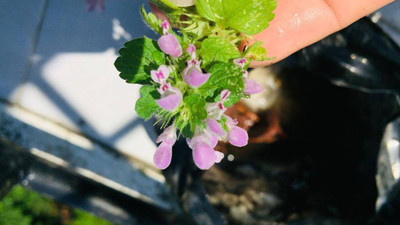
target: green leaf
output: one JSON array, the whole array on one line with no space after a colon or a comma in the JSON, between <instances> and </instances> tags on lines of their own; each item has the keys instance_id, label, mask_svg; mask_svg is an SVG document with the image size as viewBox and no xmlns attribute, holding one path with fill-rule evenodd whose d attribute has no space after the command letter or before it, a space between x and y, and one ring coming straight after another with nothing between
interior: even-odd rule
<instances>
[{"instance_id":1,"label":"green leaf","mask_svg":"<svg viewBox=\"0 0 400 225\"><path fill-rule=\"evenodd\" d=\"M184 98L183 102L184 102L185 106L182 110L181 114L177 117L180 119L187 122L180 123L178 123L183 125L179 127L181 131L185 137L191 137L197 126L201 125L208 115L206 109L205 110L206 103L205 99L203 99L201 95L197 94L192 94Z\"/></svg>"},{"instance_id":2,"label":"green leaf","mask_svg":"<svg viewBox=\"0 0 400 225\"><path fill-rule=\"evenodd\" d=\"M203 95L207 99L210 101L215 102L218 97L219 99L220 92L225 89L228 89L231 93L226 101L224 105L231 106L241 99L237 96L242 96L244 86L243 75L241 68L236 65L231 63L226 63L220 62L212 65L208 71L211 75L207 82L198 89L199 93Z\"/></svg>"},{"instance_id":3,"label":"green leaf","mask_svg":"<svg viewBox=\"0 0 400 225\"><path fill-rule=\"evenodd\" d=\"M120 49L119 53L121 56L117 58L114 64L118 71L120 71L120 77L130 83L147 84L151 84L150 70L156 70L161 64L165 64L165 55L159 48L156 41L150 39L146 37L142 38L138 38L124 44L124 48Z\"/></svg>"},{"instance_id":4,"label":"green leaf","mask_svg":"<svg viewBox=\"0 0 400 225\"><path fill-rule=\"evenodd\" d=\"M222 0L196 0L195 5L196 5L196 9L199 14L205 18L212 21L222 20L223 18L223 13Z\"/></svg>"},{"instance_id":5,"label":"green leaf","mask_svg":"<svg viewBox=\"0 0 400 225\"><path fill-rule=\"evenodd\" d=\"M231 27L236 29L239 31L248 35L255 35L263 30L268 27L270 21L274 18L274 14L272 12L276 7L276 0L223 0L223 6L225 26Z\"/></svg>"},{"instance_id":6,"label":"green leaf","mask_svg":"<svg viewBox=\"0 0 400 225\"><path fill-rule=\"evenodd\" d=\"M236 92L233 92L235 93L231 93L229 97L226 100L223 105L228 108L229 107L233 106L236 103L245 95L241 92L240 93Z\"/></svg>"},{"instance_id":7,"label":"green leaf","mask_svg":"<svg viewBox=\"0 0 400 225\"><path fill-rule=\"evenodd\" d=\"M233 59L241 57L240 56L239 50L235 46L224 39L219 37L210 37L202 41L201 48L199 54L203 60L203 64L206 65L212 62L229 62Z\"/></svg>"},{"instance_id":8,"label":"green leaf","mask_svg":"<svg viewBox=\"0 0 400 225\"><path fill-rule=\"evenodd\" d=\"M142 4L140 12L143 19L148 26L156 32L160 34L164 34L163 33L161 25L162 21L157 18L153 13L147 13L145 10L143 5Z\"/></svg>"},{"instance_id":9,"label":"green leaf","mask_svg":"<svg viewBox=\"0 0 400 225\"><path fill-rule=\"evenodd\" d=\"M253 35L258 33L268 27L270 21L274 18L274 14L272 12L276 7L276 0L206 0L196 0L196 6L197 12L203 17L209 20L216 22L225 28L230 27L248 35Z\"/></svg>"},{"instance_id":10,"label":"green leaf","mask_svg":"<svg viewBox=\"0 0 400 225\"><path fill-rule=\"evenodd\" d=\"M184 127L180 129L181 134L185 137L188 138L192 138L193 136L194 135L192 130L191 129L190 124L186 124L186 126L184 126Z\"/></svg>"},{"instance_id":11,"label":"green leaf","mask_svg":"<svg viewBox=\"0 0 400 225\"><path fill-rule=\"evenodd\" d=\"M171 13L177 10L179 10L179 7L175 5L175 4L168 0L150 0L150 2L157 6L160 9L164 12L167 13Z\"/></svg>"},{"instance_id":12,"label":"green leaf","mask_svg":"<svg viewBox=\"0 0 400 225\"><path fill-rule=\"evenodd\" d=\"M223 128L227 133L229 133L229 129L226 123L227 122L227 118L225 116L221 116L221 119L218 121Z\"/></svg>"},{"instance_id":13,"label":"green leaf","mask_svg":"<svg viewBox=\"0 0 400 225\"><path fill-rule=\"evenodd\" d=\"M211 31L210 26L210 24L208 20L202 18L200 19L196 19L185 21L185 26L180 28L182 32L182 35L190 35L191 39L196 40L203 39L204 37L209 35Z\"/></svg>"},{"instance_id":14,"label":"green leaf","mask_svg":"<svg viewBox=\"0 0 400 225\"><path fill-rule=\"evenodd\" d=\"M267 52L265 48L261 46L264 43L260 41L257 42L256 42L249 47L245 53L244 57L251 60L256 60L261 61L270 59L272 58L266 57L267 53Z\"/></svg>"},{"instance_id":15,"label":"green leaf","mask_svg":"<svg viewBox=\"0 0 400 225\"><path fill-rule=\"evenodd\" d=\"M140 90L140 93L142 97L138 99L135 105L135 110L140 117L144 119L149 119L152 115L154 113L161 109L160 108L154 99L153 96L158 93L155 88L156 87L150 86L142 86Z\"/></svg>"},{"instance_id":16,"label":"green leaf","mask_svg":"<svg viewBox=\"0 0 400 225\"><path fill-rule=\"evenodd\" d=\"M192 94L184 98L184 102L186 107L186 109L190 109L186 112L190 113L189 119L191 123L200 124L206 117L207 119L207 112L205 108L206 102L199 94Z\"/></svg>"}]
</instances>

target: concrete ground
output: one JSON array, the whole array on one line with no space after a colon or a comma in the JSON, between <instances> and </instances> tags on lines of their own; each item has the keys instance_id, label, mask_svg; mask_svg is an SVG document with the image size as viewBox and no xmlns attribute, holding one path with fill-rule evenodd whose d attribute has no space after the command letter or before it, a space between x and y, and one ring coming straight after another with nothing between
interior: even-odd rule
<instances>
[{"instance_id":1,"label":"concrete ground","mask_svg":"<svg viewBox=\"0 0 400 225\"><path fill-rule=\"evenodd\" d=\"M134 104L139 95L139 86L125 83L120 77L113 64L124 42L144 35L155 38L155 34L144 25L139 13L142 3L148 9L148 3L144 0L105 0L105 10L86 11L85 0L24 0L20 1L0 0L0 140L11 143L50 163L63 167L146 202L153 203L168 210L177 210L176 206L170 195L163 178L153 165L152 158L156 146L154 141L156 137L151 121L144 121L137 116L134 110Z\"/></svg>"},{"instance_id":2,"label":"concrete ground","mask_svg":"<svg viewBox=\"0 0 400 225\"><path fill-rule=\"evenodd\" d=\"M105 11L87 12L84 0L54 0L16 1L0 0L0 27L2 31L0 38L0 98L40 116L69 131L80 133L113 147L119 151L139 159L148 164L152 165L152 155L155 149L154 139L155 135L153 131L151 121L146 122L137 117L134 110L135 100L139 97L138 86L126 83L118 77L118 73L113 64L123 43L135 37L147 36L154 37L154 33L145 26L140 17L139 8L142 4L149 5L144 0L136 1L128 0L106 1ZM41 129L47 129L29 119L26 123L33 123Z\"/></svg>"}]
</instances>

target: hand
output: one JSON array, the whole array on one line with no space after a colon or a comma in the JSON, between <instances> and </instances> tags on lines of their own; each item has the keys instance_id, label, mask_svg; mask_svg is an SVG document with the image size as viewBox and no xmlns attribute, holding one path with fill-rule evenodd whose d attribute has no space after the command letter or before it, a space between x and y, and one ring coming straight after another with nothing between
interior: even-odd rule
<instances>
[{"instance_id":1,"label":"hand","mask_svg":"<svg viewBox=\"0 0 400 225\"><path fill-rule=\"evenodd\" d=\"M352 0L348 1L340 0L277 0L277 7L275 11L275 17L268 28L260 33L254 36L254 40L260 40L264 42L263 46L267 49L268 57L275 57L275 59L267 62L253 62L252 66L263 66L277 62L285 58L300 49L314 43L331 34L346 27L364 16L369 14L392 1L393 0Z\"/></svg>"},{"instance_id":2,"label":"hand","mask_svg":"<svg viewBox=\"0 0 400 225\"><path fill-rule=\"evenodd\" d=\"M343 0L277 0L277 7L275 11L275 17L267 29L254 36L254 40L264 42L263 46L267 49L268 57L275 57L273 60L261 62L253 61L251 66L254 67L268 65L280 61L298 50L316 42L333 33L346 27L357 20L369 14L394 0L351 0L347 1ZM195 0L169 0L179 6L189 6L194 4ZM160 18L166 18L159 9L153 6L151 7Z\"/></svg>"}]
</instances>

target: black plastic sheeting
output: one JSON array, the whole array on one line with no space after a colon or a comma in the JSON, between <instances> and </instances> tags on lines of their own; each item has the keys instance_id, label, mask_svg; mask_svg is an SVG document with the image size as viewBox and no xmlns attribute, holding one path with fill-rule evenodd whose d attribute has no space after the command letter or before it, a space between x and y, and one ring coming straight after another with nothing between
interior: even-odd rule
<instances>
[{"instance_id":1,"label":"black plastic sheeting","mask_svg":"<svg viewBox=\"0 0 400 225\"><path fill-rule=\"evenodd\" d=\"M398 200L387 211L384 205L377 215L375 211L375 204L378 194L375 178L377 167L377 160L385 126L400 113L400 49L383 31L368 19L364 18L345 29L326 38L319 42L299 51L285 60L270 67L275 71L282 83L282 94L298 108L293 109L291 105L283 109L280 121L283 128L290 138L290 148L279 149L278 158L292 155L298 157L296 171L282 175L279 182L288 208L315 208L320 211L327 210L332 204L337 212L330 214L337 215L344 222L339 224L400 224L398 217L400 210ZM168 183L185 211L191 215L198 224L206 225L228 224L227 220L207 201L206 192L200 180L203 172L195 167L191 158L191 151L182 140L174 146L174 154L172 164L164 173ZM400 199L398 183L387 190L389 199ZM308 218L290 222L286 224L324 224ZM307 203L307 199L314 195L320 196L319 202ZM229 166L220 163L221 167L230 170Z\"/></svg>"}]
</instances>

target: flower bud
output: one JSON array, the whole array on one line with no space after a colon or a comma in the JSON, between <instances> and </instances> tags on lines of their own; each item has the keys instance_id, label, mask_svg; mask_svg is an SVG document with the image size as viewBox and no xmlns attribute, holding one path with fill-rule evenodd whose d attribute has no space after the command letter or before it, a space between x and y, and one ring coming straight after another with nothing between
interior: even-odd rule
<instances>
[{"instance_id":1,"label":"flower bud","mask_svg":"<svg viewBox=\"0 0 400 225\"><path fill-rule=\"evenodd\" d=\"M182 95L178 88L172 88L176 90L173 91L167 90L161 97L160 99L156 100L156 103L162 108L168 111L174 111L180 104L182 100Z\"/></svg>"},{"instance_id":2,"label":"flower bud","mask_svg":"<svg viewBox=\"0 0 400 225\"><path fill-rule=\"evenodd\" d=\"M247 78L244 79L245 83L243 93L246 95L250 95L259 93L265 90L264 89L260 84L259 84L255 81L251 79Z\"/></svg>"},{"instance_id":3,"label":"flower bud","mask_svg":"<svg viewBox=\"0 0 400 225\"><path fill-rule=\"evenodd\" d=\"M214 149L208 145L204 143L200 143L200 144L195 145L192 153L193 155L193 159L197 167L203 170L206 170L210 168L214 165L217 159L217 155L215 153Z\"/></svg>"},{"instance_id":4,"label":"flower bud","mask_svg":"<svg viewBox=\"0 0 400 225\"><path fill-rule=\"evenodd\" d=\"M166 141L165 141L161 143L157 149L153 157L153 161L155 165L158 169L164 169L168 167L171 162L172 156L172 145L170 142Z\"/></svg>"},{"instance_id":5,"label":"flower bud","mask_svg":"<svg viewBox=\"0 0 400 225\"><path fill-rule=\"evenodd\" d=\"M179 57L182 53L182 48L176 37L172 34L168 33L166 33L159 38L157 42L162 51L167 54L175 58Z\"/></svg>"},{"instance_id":6,"label":"flower bud","mask_svg":"<svg viewBox=\"0 0 400 225\"><path fill-rule=\"evenodd\" d=\"M189 86L194 87L199 87L202 85L209 79L210 75L211 74L206 73L202 73L201 69L196 66L190 65L184 69L182 76L184 80Z\"/></svg>"}]
</instances>

